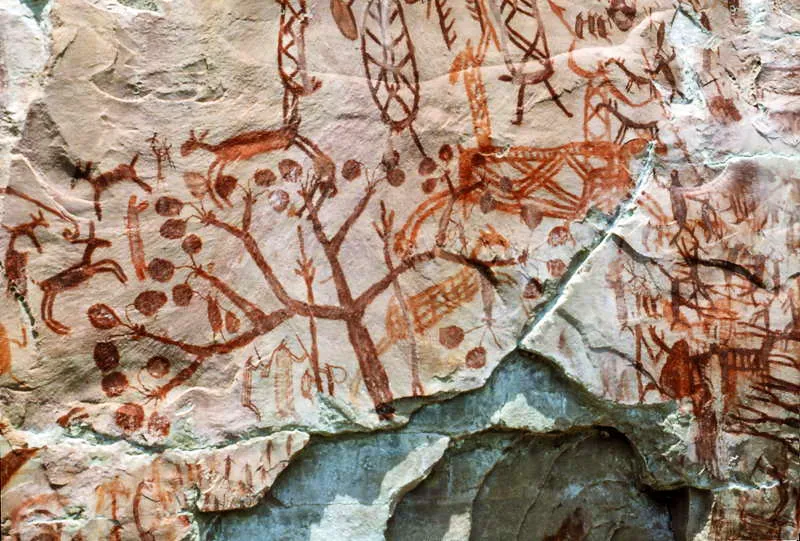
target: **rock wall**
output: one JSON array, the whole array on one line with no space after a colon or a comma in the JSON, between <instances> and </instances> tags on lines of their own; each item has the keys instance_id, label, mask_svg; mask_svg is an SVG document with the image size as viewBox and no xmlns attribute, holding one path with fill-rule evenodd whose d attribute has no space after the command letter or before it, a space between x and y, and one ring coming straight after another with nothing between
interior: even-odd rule
<instances>
[{"instance_id":1,"label":"rock wall","mask_svg":"<svg viewBox=\"0 0 800 541\"><path fill-rule=\"evenodd\" d=\"M796 539L800 530L800 168L798 120L800 5L792 1L537 0L55 0L0 3L0 253L0 430L2 534L16 540L343 539L734 540Z\"/></svg>"}]
</instances>

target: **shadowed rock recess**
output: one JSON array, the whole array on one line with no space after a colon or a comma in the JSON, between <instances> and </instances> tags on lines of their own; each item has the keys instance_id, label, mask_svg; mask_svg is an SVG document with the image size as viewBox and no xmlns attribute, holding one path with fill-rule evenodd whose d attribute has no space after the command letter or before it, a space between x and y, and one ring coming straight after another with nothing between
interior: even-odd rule
<instances>
[{"instance_id":1,"label":"shadowed rock recess","mask_svg":"<svg viewBox=\"0 0 800 541\"><path fill-rule=\"evenodd\" d=\"M800 4L787 0L4 0L0 13L0 534L14 541L308 540L761 541L800 537Z\"/></svg>"}]
</instances>

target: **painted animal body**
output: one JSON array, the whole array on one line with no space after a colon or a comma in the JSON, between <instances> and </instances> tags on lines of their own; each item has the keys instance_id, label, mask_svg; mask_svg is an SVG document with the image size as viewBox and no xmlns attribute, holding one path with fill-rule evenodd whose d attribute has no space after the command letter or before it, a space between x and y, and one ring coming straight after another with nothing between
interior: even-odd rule
<instances>
[{"instance_id":1,"label":"painted animal body","mask_svg":"<svg viewBox=\"0 0 800 541\"><path fill-rule=\"evenodd\" d=\"M297 126L295 122L274 130L259 130L235 135L216 144L212 144L204 141L208 131L203 132L198 138L191 129L189 137L181 146L180 152L182 157L186 157L198 149L213 153L216 157L209 166L206 179L207 192L217 206L222 206L215 194L212 185L212 179L216 169L216 178L221 177L226 166L230 163L242 160L248 160L258 155L287 149L294 143L297 136Z\"/></svg>"},{"instance_id":2,"label":"painted animal body","mask_svg":"<svg viewBox=\"0 0 800 541\"><path fill-rule=\"evenodd\" d=\"M28 253L16 250L16 241L21 237L27 237L39 253L43 251L35 232L36 227L50 227L41 210L37 215L31 214L31 221L14 226L2 226L10 235L4 261L7 280L7 289L9 293L13 291L20 295L25 296L27 292L27 281L26 270L28 258Z\"/></svg>"},{"instance_id":3,"label":"painted animal body","mask_svg":"<svg viewBox=\"0 0 800 541\"><path fill-rule=\"evenodd\" d=\"M397 235L395 241L395 250L401 252L414 245L422 227L430 218L453 202L469 205L478 205L489 198L494 211L522 215L526 208L533 208L539 216L567 220L580 219L594 203L607 208L630 186L631 179L627 161L646 147L647 140L636 139L621 145L609 142L578 142L552 148L516 147L505 148L496 146L460 149L458 170L458 185L454 190L446 189L432 195L417 208ZM567 168L576 178L567 187L555 177Z\"/></svg>"},{"instance_id":4,"label":"painted animal body","mask_svg":"<svg viewBox=\"0 0 800 541\"><path fill-rule=\"evenodd\" d=\"M108 189L115 184L127 181L133 182L143 189L146 193L151 193L153 188L140 179L136 171L135 166L138 160L139 154L136 153L129 164L120 164L113 169L92 177L91 171L92 167L92 162L88 162L84 168L78 164L76 173L72 181L72 187L73 189L79 179L86 179L92 187L95 214L98 220L102 220L102 210L100 200L101 195Z\"/></svg>"},{"instance_id":5,"label":"painted animal body","mask_svg":"<svg viewBox=\"0 0 800 541\"><path fill-rule=\"evenodd\" d=\"M539 219L546 217L567 220L579 219L593 203L610 210L619 195L629 187L631 180L627 164L630 158L644 149L650 140L639 138L625 142L597 141L577 142L550 148L540 148L528 146L502 147L493 145L489 106L481 71L487 48L498 40L490 24L484 24L484 31L478 45L474 47L469 43L455 59L450 70L450 83L454 84L462 78L470 107L476 143L475 147L459 148L458 185L433 194L414 211L395 239L395 250L400 254L415 244L421 228L433 215L445 208L451 209L455 202L476 205L505 213L518 214L533 211ZM567 167L577 178L570 177L560 181L556 176ZM630 127L650 129L651 125L636 125Z\"/></svg>"},{"instance_id":6,"label":"painted animal body","mask_svg":"<svg viewBox=\"0 0 800 541\"><path fill-rule=\"evenodd\" d=\"M622 145L630 129L639 135L656 142L658 151L664 151L664 146L658 136L658 121L637 121L621 111L621 107L631 111L644 108L656 101L657 91L650 79L636 74L627 67L623 61L613 58L598 63L593 70L580 67L575 59L574 42L568 52L568 66L572 72L586 80L583 117L584 137L586 141L612 141ZM640 101L636 101L617 87L617 81L621 78L627 78L626 90L642 87L649 89L648 97ZM618 72L612 75L612 70Z\"/></svg>"},{"instance_id":7,"label":"painted animal body","mask_svg":"<svg viewBox=\"0 0 800 541\"><path fill-rule=\"evenodd\" d=\"M243 133L224 140L216 144L203 142L208 132L204 132L198 137L192 129L189 138L181 145L181 155L185 157L199 149L215 154L216 158L209 166L206 179L207 191L218 206L222 206L215 195L212 186L212 178L222 176L226 166L230 163L242 160L248 160L259 155L279 151L284 151L294 146L311 158L314 170L325 193L331 196L336 193L335 182L335 166L332 160L311 141L298 133L299 118L295 111L285 126L272 130L261 130Z\"/></svg>"},{"instance_id":8,"label":"painted animal body","mask_svg":"<svg viewBox=\"0 0 800 541\"><path fill-rule=\"evenodd\" d=\"M111 242L94 236L94 224L90 223L90 235L87 239L71 240L72 244L87 244L84 253L80 262L38 283L43 293L41 308L42 319L49 328L58 334L66 335L70 333L70 327L56 320L53 315L53 309L56 298L59 293L76 288L97 274L111 273L122 283L127 283L127 277L119 264L110 259L105 259L92 263L92 256L95 249L111 247Z\"/></svg>"},{"instance_id":9,"label":"painted animal body","mask_svg":"<svg viewBox=\"0 0 800 541\"><path fill-rule=\"evenodd\" d=\"M201 134L199 138L195 136L194 131L190 131L190 138L181 145L181 155L185 157L197 149L202 149L215 154L218 161L213 164L221 167L230 162L249 159L257 155L274 151L287 149L292 143L297 132L296 128L291 125L273 130L259 130L235 135L216 144L206 143L204 139L208 132Z\"/></svg>"}]
</instances>

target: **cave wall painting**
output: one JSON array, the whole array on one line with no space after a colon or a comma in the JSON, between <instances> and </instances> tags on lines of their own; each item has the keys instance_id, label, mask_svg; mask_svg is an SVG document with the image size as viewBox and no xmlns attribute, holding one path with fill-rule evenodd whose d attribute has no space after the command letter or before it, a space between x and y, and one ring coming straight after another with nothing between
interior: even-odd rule
<instances>
[{"instance_id":1,"label":"cave wall painting","mask_svg":"<svg viewBox=\"0 0 800 541\"><path fill-rule=\"evenodd\" d=\"M710 129L740 127L749 97L729 72L740 67L727 48L744 21L732 3L510 1L277 0L258 7L217 8L205 21L218 32L208 44L198 39L200 21L182 28L183 48L168 38L191 7L180 1L155 13L106 11L88 2L54 2L51 66L8 167L2 230L5 316L0 331L0 377L9 390L50 405L15 421L5 414L4 486L19 478L48 480L9 489L3 519L14 539L29 538L35 522L53 539L180 539L191 526L190 504L207 511L252 505L308 437L284 432L225 451L230 442L255 430L300 428L314 432L349 423L371 429L405 422L396 400L478 387L527 329L524 347L562 359L566 372L605 399L641 404L675 401L691 419L685 452L674 460L704 468L714 480L754 471L775 481L770 495L717 502L711 533L724 539L733 530L775 538L797 529L797 489L788 480L799 451L796 433L800 302L797 161L737 159L699 153L697 133L674 111L696 98L705 104ZM215 446L214 451L167 451L127 468L107 457L103 483L88 490L100 466L83 463L54 483L65 450L25 441L24 432L45 427L153 448ZM676 22L724 40L680 59ZM775 447L760 460L731 464L732 449L744 439ZM60 521L77 502L86 507L79 518ZM54 386L61 389L56 400L41 398Z\"/></svg>"}]
</instances>

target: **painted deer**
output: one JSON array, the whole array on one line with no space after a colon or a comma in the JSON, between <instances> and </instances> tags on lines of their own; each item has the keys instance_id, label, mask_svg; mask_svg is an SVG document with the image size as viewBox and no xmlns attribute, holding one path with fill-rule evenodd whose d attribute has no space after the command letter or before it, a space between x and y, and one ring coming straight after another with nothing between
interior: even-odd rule
<instances>
[{"instance_id":1,"label":"painted deer","mask_svg":"<svg viewBox=\"0 0 800 541\"><path fill-rule=\"evenodd\" d=\"M629 131L634 131L639 136L657 141L663 146L658 139L657 121L637 121L621 112L619 103L631 109L644 108L655 101L657 93L650 78L637 75L625 66L622 60L612 58L599 62L593 71L580 67L574 57L574 41L568 52L568 65L571 71L587 81L584 99L584 110L583 115L584 137L586 141L613 141L618 144L624 143ZM625 90L630 90L633 86L640 87L645 86L648 90L648 97L641 101L634 101L617 87L611 76L611 70L615 66L629 79Z\"/></svg>"},{"instance_id":2,"label":"painted deer","mask_svg":"<svg viewBox=\"0 0 800 541\"><path fill-rule=\"evenodd\" d=\"M284 90L283 97L283 124L276 129L258 130L238 134L214 144L204 141L209 131L204 131L198 137L192 129L188 138L180 147L181 156L185 157L199 149L212 153L216 156L208 168L206 180L206 192L218 207L223 207L217 195L224 199L223 194L214 194L213 181L222 177L226 166L231 163L250 159L259 155L288 150L293 145L310 158L318 181L317 185L325 196L335 196L335 164L316 144L299 133L300 118L299 107L300 98L314 94L323 83L308 73L306 57L305 32L308 21L306 0L279 0L281 11L277 53L279 73Z\"/></svg>"},{"instance_id":3,"label":"painted deer","mask_svg":"<svg viewBox=\"0 0 800 541\"><path fill-rule=\"evenodd\" d=\"M188 156L196 150L201 149L214 154L216 157L209 166L206 179L207 191L216 205L222 207L212 188L212 177L221 178L228 164L242 160L248 160L259 155L279 151L285 151L294 145L311 158L315 172L322 182L330 187L335 188L335 166L330 158L326 155L312 142L297 133L297 120L276 129L252 131L236 135L215 144L205 142L208 131L201 133L199 137L191 129L189 137L181 146L180 152L183 157Z\"/></svg>"},{"instance_id":4,"label":"painted deer","mask_svg":"<svg viewBox=\"0 0 800 541\"><path fill-rule=\"evenodd\" d=\"M135 166L139 157L139 153L136 153L129 164L120 164L113 169L96 176L92 176L91 172L92 168L92 162L87 162L86 166L81 166L80 161L76 167L76 172L71 183L71 187L73 190L78 180L83 179L87 180L92 187L93 191L94 210L98 221L102 220L102 210L100 200L101 195L114 184L129 181L134 183L141 187L146 193L151 193L153 188L140 179L135 169Z\"/></svg>"},{"instance_id":5,"label":"painted deer","mask_svg":"<svg viewBox=\"0 0 800 541\"><path fill-rule=\"evenodd\" d=\"M20 295L25 296L27 291L26 269L28 258L27 252L21 252L16 249L16 242L19 237L28 237L38 253L42 253L42 247L35 233L37 227L49 228L49 225L40 209L38 215L30 214L31 221L22 223L15 226L2 226L10 235L4 261L8 293L14 291Z\"/></svg>"},{"instance_id":6,"label":"painted deer","mask_svg":"<svg viewBox=\"0 0 800 541\"><path fill-rule=\"evenodd\" d=\"M49 328L58 334L66 335L70 333L70 328L54 318L53 313L54 303L58 294L76 288L97 274L111 273L122 283L127 283L127 277L120 265L111 259L103 259L93 263L92 258L94 251L99 248L107 248L112 245L111 241L95 237L95 224L90 222L89 236L84 239L70 239L71 244L86 244L81 261L38 283L43 293L41 308L42 319Z\"/></svg>"},{"instance_id":7,"label":"painted deer","mask_svg":"<svg viewBox=\"0 0 800 541\"><path fill-rule=\"evenodd\" d=\"M198 137L192 129L188 138L181 146L180 150L181 156L185 157L200 149L214 154L215 158L209 166L206 179L207 187L207 192L217 206L222 206L212 190L212 176L216 170L216 178L222 177L225 167L230 163L242 160L248 160L258 155L287 149L292 145L297 134L297 125L290 124L277 129L252 131L239 134L214 144L204 141L209 131L204 131Z\"/></svg>"}]
</instances>

